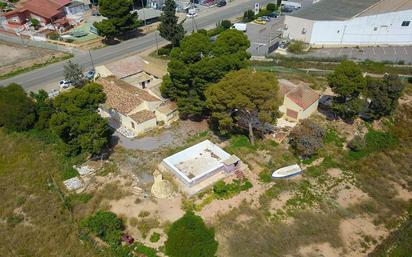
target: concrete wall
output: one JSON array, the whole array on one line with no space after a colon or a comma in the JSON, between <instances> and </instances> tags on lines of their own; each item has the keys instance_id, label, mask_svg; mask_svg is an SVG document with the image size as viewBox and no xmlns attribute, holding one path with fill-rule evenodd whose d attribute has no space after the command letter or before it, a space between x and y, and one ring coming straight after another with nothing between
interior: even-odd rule
<instances>
[{"instance_id":1,"label":"concrete wall","mask_svg":"<svg viewBox=\"0 0 412 257\"><path fill-rule=\"evenodd\" d=\"M310 42L314 21L309 20L291 16L285 16L284 27L283 37L285 38L289 38L293 40L298 40L306 42Z\"/></svg>"},{"instance_id":2,"label":"concrete wall","mask_svg":"<svg viewBox=\"0 0 412 257\"><path fill-rule=\"evenodd\" d=\"M412 44L412 10L411 10L354 18L350 20L342 21L315 21L310 41L306 39L305 42L309 42L311 45L318 46L355 45L408 45ZM401 26L403 21L410 21L410 26ZM302 26L299 23L296 27Z\"/></svg>"},{"instance_id":3,"label":"concrete wall","mask_svg":"<svg viewBox=\"0 0 412 257\"><path fill-rule=\"evenodd\" d=\"M178 111L176 110L171 113L167 114L161 112L157 110L156 109L155 113L157 120L160 121L164 122L167 126L168 125L178 120L179 118Z\"/></svg>"}]
</instances>

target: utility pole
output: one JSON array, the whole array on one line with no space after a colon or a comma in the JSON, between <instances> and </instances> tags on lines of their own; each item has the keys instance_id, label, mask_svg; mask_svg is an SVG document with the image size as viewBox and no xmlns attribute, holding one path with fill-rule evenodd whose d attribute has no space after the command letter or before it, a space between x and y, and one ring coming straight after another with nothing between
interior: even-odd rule
<instances>
[{"instance_id":1,"label":"utility pole","mask_svg":"<svg viewBox=\"0 0 412 257\"><path fill-rule=\"evenodd\" d=\"M155 38L157 51L157 55L159 55L158 51L159 51L158 41L157 36L157 29L155 32Z\"/></svg>"}]
</instances>

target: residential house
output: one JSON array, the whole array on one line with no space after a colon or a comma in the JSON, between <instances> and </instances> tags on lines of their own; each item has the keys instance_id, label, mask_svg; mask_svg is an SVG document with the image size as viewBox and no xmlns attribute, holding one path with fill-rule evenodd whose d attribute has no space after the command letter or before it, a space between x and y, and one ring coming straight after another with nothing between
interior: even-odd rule
<instances>
[{"instance_id":1,"label":"residential house","mask_svg":"<svg viewBox=\"0 0 412 257\"><path fill-rule=\"evenodd\" d=\"M103 90L107 97L105 104L101 105L99 109L100 114L102 117L109 118L109 124L116 129L122 128L128 131L128 135L134 136L138 135L157 127L157 121L155 111L160 105L162 101L143 90L127 83L112 76L110 77L100 78L96 81L103 86Z\"/></svg>"},{"instance_id":2,"label":"residential house","mask_svg":"<svg viewBox=\"0 0 412 257\"><path fill-rule=\"evenodd\" d=\"M157 74L149 73L148 70L154 70L150 67L150 63L144 60L140 56L135 55L114 62L96 67L96 77L104 77L113 76L126 82L134 86L136 86L142 89L145 89L153 86L152 84L156 85L160 85L161 81L160 77L157 76Z\"/></svg>"},{"instance_id":3,"label":"residential house","mask_svg":"<svg viewBox=\"0 0 412 257\"><path fill-rule=\"evenodd\" d=\"M177 105L171 102L166 102L156 97L144 90L128 83L113 76L98 78L96 82L102 85L107 98L105 103L99 107L99 112L101 116L109 119L109 124L125 136L132 137L142 134L161 125L169 125L178 119Z\"/></svg>"},{"instance_id":4,"label":"residential house","mask_svg":"<svg viewBox=\"0 0 412 257\"><path fill-rule=\"evenodd\" d=\"M179 118L176 102L164 102L156 109L155 114L158 122L162 123L166 125L169 125L175 121L177 121Z\"/></svg>"},{"instance_id":5,"label":"residential house","mask_svg":"<svg viewBox=\"0 0 412 257\"><path fill-rule=\"evenodd\" d=\"M280 95L283 99L283 104L279 107L279 111L284 114L284 117L286 120L295 122L307 118L314 113L317 109L320 97L319 93L302 83L297 85L289 81L285 80L279 80L280 88Z\"/></svg>"},{"instance_id":6,"label":"residential house","mask_svg":"<svg viewBox=\"0 0 412 257\"><path fill-rule=\"evenodd\" d=\"M29 0L20 7L2 15L7 19L8 24L15 25L22 25L26 23L31 19L35 19L39 21L41 26L52 23L58 26L65 26L69 24L69 21L65 18L66 14L64 8L71 3L71 0Z\"/></svg>"}]
</instances>

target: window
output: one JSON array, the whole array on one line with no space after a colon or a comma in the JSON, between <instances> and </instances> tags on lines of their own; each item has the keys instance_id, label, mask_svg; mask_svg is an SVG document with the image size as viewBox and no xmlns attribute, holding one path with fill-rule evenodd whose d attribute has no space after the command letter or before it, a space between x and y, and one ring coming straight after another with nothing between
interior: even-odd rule
<instances>
[{"instance_id":1,"label":"window","mask_svg":"<svg viewBox=\"0 0 412 257\"><path fill-rule=\"evenodd\" d=\"M133 129L135 129L135 125L134 122L131 122L131 125Z\"/></svg>"},{"instance_id":2,"label":"window","mask_svg":"<svg viewBox=\"0 0 412 257\"><path fill-rule=\"evenodd\" d=\"M403 21L401 25L402 27L406 27L410 25L410 21Z\"/></svg>"}]
</instances>

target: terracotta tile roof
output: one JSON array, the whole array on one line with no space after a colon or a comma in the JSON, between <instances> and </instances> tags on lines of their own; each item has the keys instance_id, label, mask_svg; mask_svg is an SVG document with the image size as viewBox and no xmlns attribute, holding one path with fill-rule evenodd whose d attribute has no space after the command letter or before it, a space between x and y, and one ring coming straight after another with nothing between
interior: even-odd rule
<instances>
[{"instance_id":1,"label":"terracotta tile roof","mask_svg":"<svg viewBox=\"0 0 412 257\"><path fill-rule=\"evenodd\" d=\"M161 101L160 99L152 95L144 90L137 87L133 86L126 82L122 80L118 80L113 77L106 77L108 78L116 81L117 86L121 88L129 93L133 94L138 96L141 100L149 102L154 102Z\"/></svg>"},{"instance_id":2,"label":"terracotta tile roof","mask_svg":"<svg viewBox=\"0 0 412 257\"><path fill-rule=\"evenodd\" d=\"M139 105L144 101L160 101L160 100L152 96L143 90L133 86L123 81L119 80L114 77L107 77L103 78L100 78L96 81L103 86L103 90L106 94L107 98L105 105L116 110L124 115L128 115L132 111Z\"/></svg>"},{"instance_id":3,"label":"terracotta tile roof","mask_svg":"<svg viewBox=\"0 0 412 257\"><path fill-rule=\"evenodd\" d=\"M155 114L153 112L146 110L142 110L144 111L141 111L134 113L128 116L131 118L137 123L141 123L152 119L156 118Z\"/></svg>"},{"instance_id":4,"label":"terracotta tile roof","mask_svg":"<svg viewBox=\"0 0 412 257\"><path fill-rule=\"evenodd\" d=\"M45 18L49 18L49 19L56 15L60 13L59 9L72 1L70 0L32 0L25 3L22 8L17 11L21 12L28 11L36 14Z\"/></svg>"},{"instance_id":5,"label":"terracotta tile roof","mask_svg":"<svg viewBox=\"0 0 412 257\"><path fill-rule=\"evenodd\" d=\"M319 94L315 91L307 86L303 85L299 85L298 87L290 91L286 96L287 97L305 110L320 98Z\"/></svg>"},{"instance_id":6,"label":"terracotta tile roof","mask_svg":"<svg viewBox=\"0 0 412 257\"><path fill-rule=\"evenodd\" d=\"M136 55L134 55L105 65L107 69L111 71L113 75L121 79L140 72L143 71L144 64L144 60L140 57Z\"/></svg>"}]
</instances>

